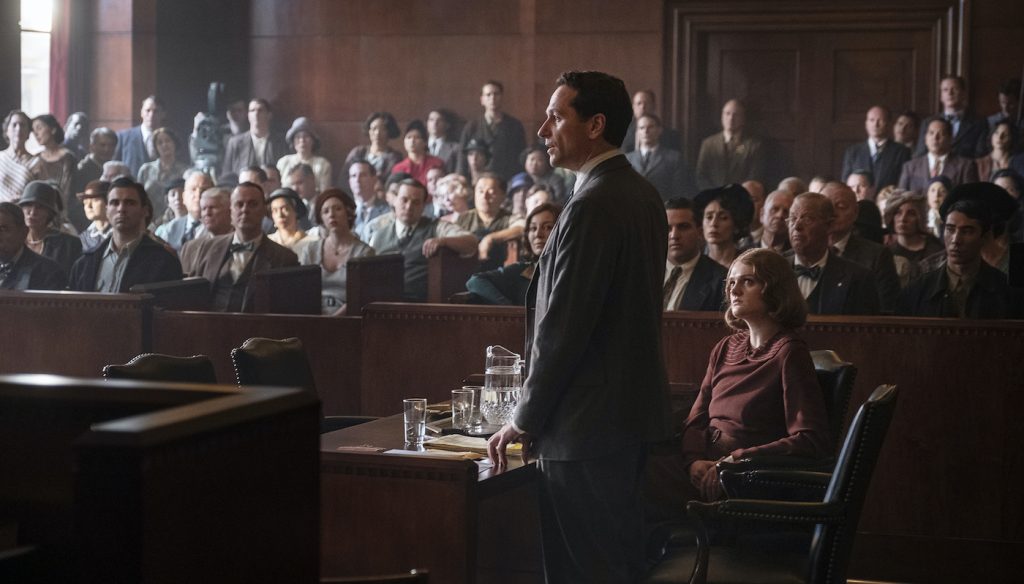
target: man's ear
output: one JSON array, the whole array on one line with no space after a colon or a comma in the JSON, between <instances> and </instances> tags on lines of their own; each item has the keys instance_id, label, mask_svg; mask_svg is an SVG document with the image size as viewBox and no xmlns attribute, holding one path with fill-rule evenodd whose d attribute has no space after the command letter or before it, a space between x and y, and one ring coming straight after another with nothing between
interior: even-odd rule
<instances>
[{"instance_id":1,"label":"man's ear","mask_svg":"<svg viewBox=\"0 0 1024 584\"><path fill-rule=\"evenodd\" d=\"M606 116L602 113L597 113L590 118L587 123L588 128L588 137L592 139L600 138L603 134L606 126Z\"/></svg>"}]
</instances>

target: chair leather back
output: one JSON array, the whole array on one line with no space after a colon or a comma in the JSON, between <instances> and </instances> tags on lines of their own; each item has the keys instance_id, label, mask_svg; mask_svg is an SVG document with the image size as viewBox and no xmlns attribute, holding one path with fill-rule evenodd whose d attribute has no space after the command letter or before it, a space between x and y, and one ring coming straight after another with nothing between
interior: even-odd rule
<instances>
[{"instance_id":1,"label":"chair leather back","mask_svg":"<svg viewBox=\"0 0 1024 584\"><path fill-rule=\"evenodd\" d=\"M851 363L843 361L833 350L818 350L811 353L819 383L823 392L824 399L833 441L833 451L837 451L841 441L844 418L848 409L857 372L857 368Z\"/></svg>"},{"instance_id":2,"label":"chair leather back","mask_svg":"<svg viewBox=\"0 0 1024 584\"><path fill-rule=\"evenodd\" d=\"M231 357L237 380L239 386L271 386L300 387L316 393L316 386L307 355L300 340L296 338L278 340L258 337L247 339L240 347L232 349Z\"/></svg>"},{"instance_id":3,"label":"chair leather back","mask_svg":"<svg viewBox=\"0 0 1024 584\"><path fill-rule=\"evenodd\" d=\"M834 583L845 582L848 564L857 525L873 472L895 409L897 398L897 389L895 385L880 385L860 408L851 422L823 501L843 506L848 520L837 524L820 525L816 528L810 549L809 582Z\"/></svg>"},{"instance_id":4,"label":"chair leather back","mask_svg":"<svg viewBox=\"0 0 1024 584\"><path fill-rule=\"evenodd\" d=\"M191 383L217 383L214 366L210 358L204 355L196 355L188 357L179 357L156 353L144 353L133 358L127 363L122 365L114 364L104 366L102 372L105 379L126 379L146 381L157 381Z\"/></svg>"}]
</instances>

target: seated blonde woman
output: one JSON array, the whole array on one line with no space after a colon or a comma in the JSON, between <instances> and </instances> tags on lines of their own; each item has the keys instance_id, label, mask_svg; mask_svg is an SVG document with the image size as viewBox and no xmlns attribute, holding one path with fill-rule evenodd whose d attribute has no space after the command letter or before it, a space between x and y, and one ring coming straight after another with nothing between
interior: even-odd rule
<instances>
[{"instance_id":1,"label":"seated blonde woman","mask_svg":"<svg viewBox=\"0 0 1024 584\"><path fill-rule=\"evenodd\" d=\"M737 332L719 342L711 353L708 368L699 393L684 426L682 452L690 481L702 500L714 500L723 496L715 463L721 460L754 457L761 455L788 455L807 458L820 458L830 455L828 420L824 400L807 346L795 331L806 322L807 309L791 265L780 255L770 250L757 248L744 252L731 265L726 283L726 323Z\"/></svg>"}]
</instances>

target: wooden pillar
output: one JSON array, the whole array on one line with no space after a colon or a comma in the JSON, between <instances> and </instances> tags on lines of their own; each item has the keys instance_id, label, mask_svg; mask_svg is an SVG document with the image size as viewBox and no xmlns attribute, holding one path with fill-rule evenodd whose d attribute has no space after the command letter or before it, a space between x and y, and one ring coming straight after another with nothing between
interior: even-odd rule
<instances>
[{"instance_id":1,"label":"wooden pillar","mask_svg":"<svg viewBox=\"0 0 1024 584\"><path fill-rule=\"evenodd\" d=\"M4 83L0 84L0 116L13 109L20 109L21 99L21 48L19 19L20 21L20 0L1 0L0 5L0 79L4 79Z\"/></svg>"}]
</instances>

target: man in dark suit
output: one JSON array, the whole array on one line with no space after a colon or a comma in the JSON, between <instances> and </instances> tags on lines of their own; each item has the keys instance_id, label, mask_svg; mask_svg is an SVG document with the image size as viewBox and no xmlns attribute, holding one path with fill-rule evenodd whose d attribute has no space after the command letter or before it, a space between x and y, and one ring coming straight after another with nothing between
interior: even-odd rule
<instances>
[{"instance_id":1,"label":"man in dark suit","mask_svg":"<svg viewBox=\"0 0 1024 584\"><path fill-rule=\"evenodd\" d=\"M0 204L0 290L63 290L67 282L67 275L57 262L33 252L25 244L28 231L21 208L14 203L4 202Z\"/></svg>"},{"instance_id":2,"label":"man in dark suit","mask_svg":"<svg viewBox=\"0 0 1024 584\"><path fill-rule=\"evenodd\" d=\"M965 79L958 76L945 76L940 82L939 93L943 111L934 116L947 120L951 126L951 150L958 156L970 161L983 155L987 147L988 121L971 111L967 102L968 96ZM922 128L915 156L925 155L926 149L924 138L927 131L927 124Z\"/></svg>"},{"instance_id":3,"label":"man in dark suit","mask_svg":"<svg viewBox=\"0 0 1024 584\"><path fill-rule=\"evenodd\" d=\"M142 103L140 114L142 122L140 125L118 132L117 137L117 144L114 154L114 159L122 161L130 170L133 177L137 176L141 166L156 157L156 153L152 138L153 131L163 126L165 115L163 104L156 95L149 95Z\"/></svg>"},{"instance_id":4,"label":"man in dark suit","mask_svg":"<svg viewBox=\"0 0 1024 584\"><path fill-rule=\"evenodd\" d=\"M661 145L662 126L659 118L653 114L645 114L637 121L639 148L625 155L635 170L643 176L654 186L665 201L685 195L692 195L692 188L687 188L682 155L679 151Z\"/></svg>"},{"instance_id":5,"label":"man in dark suit","mask_svg":"<svg viewBox=\"0 0 1024 584\"><path fill-rule=\"evenodd\" d=\"M430 155L437 157L444 161L446 173L456 172L461 151L459 143L448 139L452 124L451 115L447 110L435 109L430 111L426 124L428 135L428 148Z\"/></svg>"},{"instance_id":6,"label":"man in dark suit","mask_svg":"<svg viewBox=\"0 0 1024 584\"><path fill-rule=\"evenodd\" d=\"M829 251L829 235L834 219L833 207L828 198L818 193L805 193L796 197L790 211L788 222L792 250L785 255L794 265L799 286L808 304L808 311L813 314L843 314L872 315L879 313L879 298L871 272L857 264L844 259Z\"/></svg>"},{"instance_id":7,"label":"man in dark suit","mask_svg":"<svg viewBox=\"0 0 1024 584\"><path fill-rule=\"evenodd\" d=\"M704 243L700 223L694 218L693 205L689 199L678 197L665 202L669 232L665 282L663 289L663 310L721 311L724 297L724 282L727 276L726 268L702 253Z\"/></svg>"},{"instance_id":8,"label":"man in dark suit","mask_svg":"<svg viewBox=\"0 0 1024 584\"><path fill-rule=\"evenodd\" d=\"M127 177L121 177L111 183L107 196L106 213L111 226L111 235L95 248L85 251L72 267L68 286L73 290L112 293L127 293L133 285L176 280L180 280L183 276L180 263L175 254L151 237L146 230L147 218L152 212L150 200L143 186Z\"/></svg>"},{"instance_id":9,"label":"man in dark suit","mask_svg":"<svg viewBox=\"0 0 1024 584\"><path fill-rule=\"evenodd\" d=\"M932 118L925 125L924 143L926 144L927 153L907 161L903 166L898 188L924 193L932 177L939 175L945 176L951 180L954 186L978 181L977 169L973 159L963 158L951 151L952 124L943 118Z\"/></svg>"},{"instance_id":10,"label":"man in dark suit","mask_svg":"<svg viewBox=\"0 0 1024 584\"><path fill-rule=\"evenodd\" d=\"M925 274L906 288L900 300L899 313L910 316L984 319L1003 318L1021 318L1024 314L1024 296L1021 291L1009 288L1005 274L986 263L982 257L982 248L995 237L1001 234L1017 209L1017 203L1003 188L991 183L975 183L956 187L939 208L944 225L946 260L940 267Z\"/></svg>"},{"instance_id":11,"label":"man in dark suit","mask_svg":"<svg viewBox=\"0 0 1024 584\"><path fill-rule=\"evenodd\" d=\"M832 202L834 218L829 238L832 249L841 257L870 270L874 277L879 296L881 312L891 314L895 310L900 291L900 283L892 254L887 247L864 238L853 231L858 217L859 209L855 195L851 188L839 182L828 182L821 192Z\"/></svg>"},{"instance_id":12,"label":"man in dark suit","mask_svg":"<svg viewBox=\"0 0 1024 584\"><path fill-rule=\"evenodd\" d=\"M254 166L275 165L280 158L289 152L283 136L271 132L272 110L269 102L262 98L253 98L248 104L248 116L250 127L248 131L229 138L225 152L224 161L220 170L220 174L241 174L243 169Z\"/></svg>"},{"instance_id":13,"label":"man in dark suit","mask_svg":"<svg viewBox=\"0 0 1024 584\"><path fill-rule=\"evenodd\" d=\"M267 204L261 187L252 182L243 182L231 192L231 214L234 231L229 234L198 240L194 263L190 276L201 276L211 282L212 309L217 311L244 312L250 309L248 294L248 284L252 274L272 268L298 266L298 260L295 253L267 238L262 229L263 218L267 216Z\"/></svg>"},{"instance_id":14,"label":"man in dark suit","mask_svg":"<svg viewBox=\"0 0 1024 584\"><path fill-rule=\"evenodd\" d=\"M637 125L641 116L649 114L657 115L656 96L652 89L645 89L635 93L632 99L633 116L622 144L622 151L628 154L636 149ZM661 146L678 151L682 149L679 132L671 128L663 127L659 140Z\"/></svg>"},{"instance_id":15,"label":"man in dark suit","mask_svg":"<svg viewBox=\"0 0 1024 584\"><path fill-rule=\"evenodd\" d=\"M665 210L656 190L637 174L618 148L630 119L629 96L622 81L600 72L566 72L559 79L538 135L544 139L552 165L577 172L574 193L557 221L527 294L527 347L529 370L513 423L506 425L489 440L489 455L499 469L506 465L505 446L512 441L524 442L524 454L538 458L543 548L546 577L549 582L634 582L644 573L640 488L647 444L670 436L669 399L660 346L663 280L667 247Z\"/></svg>"},{"instance_id":16,"label":"man in dark suit","mask_svg":"<svg viewBox=\"0 0 1024 584\"><path fill-rule=\"evenodd\" d=\"M485 83L481 92L480 102L484 109L483 116L469 121L463 129L460 146L463 156L460 162L459 172L469 176L469 165L465 157L468 153L468 145L474 140L488 147L490 158L487 169L507 180L522 170L519 163L519 155L526 147L525 135L522 123L516 118L503 111L503 86L499 81L492 80Z\"/></svg>"},{"instance_id":17,"label":"man in dark suit","mask_svg":"<svg viewBox=\"0 0 1024 584\"><path fill-rule=\"evenodd\" d=\"M738 99L731 99L723 107L721 117L723 131L704 139L699 152L696 172L698 189L704 190L734 183L739 184L749 180L755 180L763 182L766 168L766 154L760 139L748 135L745 131L745 106Z\"/></svg>"},{"instance_id":18,"label":"man in dark suit","mask_svg":"<svg viewBox=\"0 0 1024 584\"><path fill-rule=\"evenodd\" d=\"M885 107L876 105L868 110L865 121L865 127L868 137L866 141L852 145L845 151L841 175L842 182L846 182L851 174L857 170L870 170L874 179L874 185L876 192L887 186L897 184L903 164L910 159L911 154L908 148L892 140L890 136L890 111Z\"/></svg>"}]
</instances>

